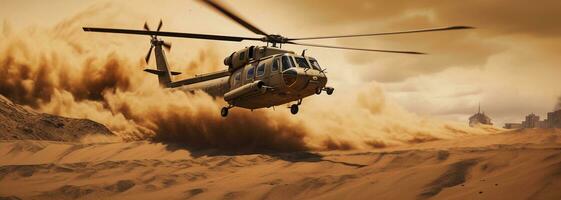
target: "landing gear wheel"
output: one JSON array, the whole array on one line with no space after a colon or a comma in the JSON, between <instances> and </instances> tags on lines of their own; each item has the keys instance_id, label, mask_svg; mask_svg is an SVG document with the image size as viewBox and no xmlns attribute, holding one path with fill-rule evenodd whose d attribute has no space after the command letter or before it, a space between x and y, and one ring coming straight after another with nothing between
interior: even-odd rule
<instances>
[{"instance_id":1,"label":"landing gear wheel","mask_svg":"<svg viewBox=\"0 0 561 200\"><path fill-rule=\"evenodd\" d=\"M317 88L315 93L318 95L320 95L322 91L322 89L321 88Z\"/></svg>"},{"instance_id":2,"label":"landing gear wheel","mask_svg":"<svg viewBox=\"0 0 561 200\"><path fill-rule=\"evenodd\" d=\"M326 92L328 95L332 95L334 91L334 88L326 88Z\"/></svg>"},{"instance_id":3,"label":"landing gear wheel","mask_svg":"<svg viewBox=\"0 0 561 200\"><path fill-rule=\"evenodd\" d=\"M291 104L290 111L293 115L297 114L299 110L299 106L297 104L293 104L292 106Z\"/></svg>"},{"instance_id":4,"label":"landing gear wheel","mask_svg":"<svg viewBox=\"0 0 561 200\"><path fill-rule=\"evenodd\" d=\"M226 107L223 107L221 110L221 115L222 117L226 117L228 114L228 110L230 110Z\"/></svg>"}]
</instances>

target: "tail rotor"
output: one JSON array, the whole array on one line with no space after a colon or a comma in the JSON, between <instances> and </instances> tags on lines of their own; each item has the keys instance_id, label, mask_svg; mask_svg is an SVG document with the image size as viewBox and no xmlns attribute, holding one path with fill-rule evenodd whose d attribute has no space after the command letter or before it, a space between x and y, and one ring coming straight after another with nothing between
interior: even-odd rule
<instances>
[{"instance_id":1,"label":"tail rotor","mask_svg":"<svg viewBox=\"0 0 561 200\"><path fill-rule=\"evenodd\" d=\"M149 62L151 56L151 52L152 54L153 48L155 46L151 45L149 49L145 58L146 63L150 63Z\"/></svg>"},{"instance_id":2,"label":"tail rotor","mask_svg":"<svg viewBox=\"0 0 561 200\"><path fill-rule=\"evenodd\" d=\"M171 47L171 43L166 42L160 39L158 39L157 35L160 31L163 25L163 21L161 19L155 32L150 29L150 28L146 21L143 27L145 31L153 32L155 33L150 35L151 38L150 43L151 45L149 49L145 58L146 63L149 63L151 56L153 50L156 45L160 45L165 49L168 51L170 51Z\"/></svg>"}]
</instances>

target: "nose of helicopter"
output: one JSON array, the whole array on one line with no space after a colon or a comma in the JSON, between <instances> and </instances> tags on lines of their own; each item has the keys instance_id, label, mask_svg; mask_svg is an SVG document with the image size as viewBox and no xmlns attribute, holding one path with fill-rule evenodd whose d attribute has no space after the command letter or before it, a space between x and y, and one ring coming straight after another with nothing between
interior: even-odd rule
<instances>
[{"instance_id":1,"label":"nose of helicopter","mask_svg":"<svg viewBox=\"0 0 561 200\"><path fill-rule=\"evenodd\" d=\"M283 78L286 85L289 88L293 90L305 90L310 89L314 91L318 88L323 88L327 82L327 78L324 73L320 72L319 70L311 69L303 69L293 68L283 72Z\"/></svg>"}]
</instances>

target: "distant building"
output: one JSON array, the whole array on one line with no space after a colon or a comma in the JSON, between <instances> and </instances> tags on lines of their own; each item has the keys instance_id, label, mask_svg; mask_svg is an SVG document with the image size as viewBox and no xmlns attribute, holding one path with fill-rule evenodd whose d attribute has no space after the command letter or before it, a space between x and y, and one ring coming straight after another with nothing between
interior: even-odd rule
<instances>
[{"instance_id":1,"label":"distant building","mask_svg":"<svg viewBox=\"0 0 561 200\"><path fill-rule=\"evenodd\" d=\"M504 127L502 128L509 129L518 129L522 128L522 124L520 123L505 123Z\"/></svg>"},{"instance_id":2,"label":"distant building","mask_svg":"<svg viewBox=\"0 0 561 200\"><path fill-rule=\"evenodd\" d=\"M480 107L480 105L478 108L478 112L470 117L469 120L469 126L472 127L478 125L478 124L493 125L491 121L491 118L486 115L485 115L484 111L482 114Z\"/></svg>"},{"instance_id":3,"label":"distant building","mask_svg":"<svg viewBox=\"0 0 561 200\"><path fill-rule=\"evenodd\" d=\"M531 113L525 117L525 121L522 122L522 127L525 128L539 128L541 124L538 116L533 113Z\"/></svg>"},{"instance_id":4,"label":"distant building","mask_svg":"<svg viewBox=\"0 0 561 200\"><path fill-rule=\"evenodd\" d=\"M561 128L561 110L557 110L557 111L547 113L547 117L544 121L540 121L540 117L532 113L526 116L524 121L521 122L523 123L505 123L504 129L508 129L529 128ZM470 126L471 124L471 117L470 119Z\"/></svg>"},{"instance_id":5,"label":"distant building","mask_svg":"<svg viewBox=\"0 0 561 200\"><path fill-rule=\"evenodd\" d=\"M546 127L547 128L561 128L561 109L553 112L548 112L547 115L547 119L544 120L544 124Z\"/></svg>"}]
</instances>

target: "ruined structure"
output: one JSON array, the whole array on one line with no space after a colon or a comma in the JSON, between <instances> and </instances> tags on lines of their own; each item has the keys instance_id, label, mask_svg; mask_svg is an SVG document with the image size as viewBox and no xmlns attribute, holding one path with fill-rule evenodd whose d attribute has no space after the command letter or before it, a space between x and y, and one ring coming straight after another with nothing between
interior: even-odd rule
<instances>
[{"instance_id":1,"label":"ruined structure","mask_svg":"<svg viewBox=\"0 0 561 200\"><path fill-rule=\"evenodd\" d=\"M470 117L469 120L469 126L472 127L473 127L479 124L492 125L491 118L484 114L486 113L482 112L481 111L480 106L479 104L478 111L478 112Z\"/></svg>"}]
</instances>

